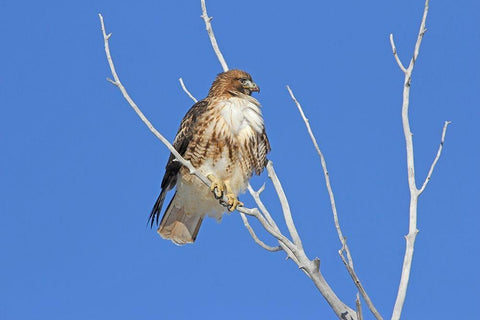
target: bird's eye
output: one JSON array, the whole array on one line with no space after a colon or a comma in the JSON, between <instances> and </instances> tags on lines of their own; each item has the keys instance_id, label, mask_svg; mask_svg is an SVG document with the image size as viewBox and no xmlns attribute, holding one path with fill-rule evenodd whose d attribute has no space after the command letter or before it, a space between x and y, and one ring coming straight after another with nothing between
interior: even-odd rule
<instances>
[{"instance_id":1,"label":"bird's eye","mask_svg":"<svg viewBox=\"0 0 480 320\"><path fill-rule=\"evenodd\" d=\"M247 79L245 78L241 78L240 81L243 85L244 84L247 82Z\"/></svg>"}]
</instances>

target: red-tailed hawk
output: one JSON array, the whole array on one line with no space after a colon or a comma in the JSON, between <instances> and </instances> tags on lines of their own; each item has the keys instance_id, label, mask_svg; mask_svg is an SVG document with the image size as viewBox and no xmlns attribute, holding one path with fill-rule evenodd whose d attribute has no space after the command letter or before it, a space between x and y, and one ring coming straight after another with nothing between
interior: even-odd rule
<instances>
[{"instance_id":1,"label":"red-tailed hawk","mask_svg":"<svg viewBox=\"0 0 480 320\"><path fill-rule=\"evenodd\" d=\"M212 183L210 188L203 183L170 155L161 185L161 192L152 210L149 220L151 224L158 223L160 213L167 191L176 186L176 191L161 220L158 232L163 238L168 239L178 245L194 242L204 217L208 214L220 221L226 209L218 202L224 193L228 200L228 210L232 211L242 203L238 201L238 194L244 191L253 173L260 174L266 165L266 155L270 150L259 102L250 95L254 91L259 91L259 87L253 82L249 74L240 70L231 70L219 74L213 83L206 98L194 104L184 117L173 143L176 150L197 169L201 171Z\"/></svg>"}]
</instances>

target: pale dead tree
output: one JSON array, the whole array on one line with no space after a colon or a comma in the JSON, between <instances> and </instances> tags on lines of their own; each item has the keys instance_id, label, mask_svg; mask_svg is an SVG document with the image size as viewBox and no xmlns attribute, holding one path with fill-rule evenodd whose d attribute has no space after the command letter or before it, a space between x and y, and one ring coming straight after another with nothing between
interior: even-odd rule
<instances>
[{"instance_id":1,"label":"pale dead tree","mask_svg":"<svg viewBox=\"0 0 480 320\"><path fill-rule=\"evenodd\" d=\"M265 187L265 183L257 192L248 184L248 189L258 208L237 207L245 226L255 242L268 251L284 251L313 282L339 319L354 320L359 320L363 319L359 293L355 301L356 310L351 308L337 297L335 293L324 278L320 270L320 262L319 258L309 259L304 250L301 239L296 229L286 195L276 174L271 161L267 163L267 171L279 199L290 238L282 233L277 224L261 199L260 196ZM293 94L292 90L286 86L304 121L316 150L319 154L333 213L335 227L341 243L339 254L355 284L370 310L376 319L383 319L374 306L355 272L351 254L341 229L325 159L320 149L301 106ZM105 51L113 78L107 80L118 87L129 104L154 135L163 143L182 165L188 168L191 174L197 177L209 187L211 182L201 172L196 170L189 161L185 160L164 137L153 126L130 97L121 82L116 71L110 52L109 41L111 34L107 34L102 15L99 14L104 41ZM428 1L427 1L414 57L408 69L404 68L397 56L392 37L391 41L395 57L405 75L406 79L402 116L404 120L404 129L409 132L405 127L408 123L408 93L411 75L425 29L425 21L428 10ZM228 70L227 64L220 50L212 29L211 20L207 13L205 0L201 0L202 15L213 49L224 71ZM247 215L257 219L266 231L278 241L278 246L271 246L260 240L248 221ZM442 142L426 179L421 189L410 189L415 191L415 224L416 222L416 202L428 183L434 168L440 156L448 123L446 121L442 135ZM410 259L407 272L404 262L404 270L398 295L405 297L406 288L413 250L413 241L411 250L407 250L405 260ZM409 184L411 179L410 174L413 169L413 149L411 135L409 141L406 135L408 160L410 157L410 150L412 162L408 161L409 174ZM198 101L187 89L181 77L180 80L181 87L194 102ZM221 204L226 205L226 201L225 197L219 200ZM398 311L402 311L403 299ZM410 225L412 226L412 207ZM404 278L404 272L406 273L406 284ZM395 307L394 316L397 309L397 303ZM413 236L413 240L416 234L417 230Z\"/></svg>"}]
</instances>

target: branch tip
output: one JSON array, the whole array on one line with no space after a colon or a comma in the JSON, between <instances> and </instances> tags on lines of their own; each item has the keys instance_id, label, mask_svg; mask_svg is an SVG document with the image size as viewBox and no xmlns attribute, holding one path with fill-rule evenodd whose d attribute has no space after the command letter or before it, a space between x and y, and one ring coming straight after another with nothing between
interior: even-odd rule
<instances>
[{"instance_id":1,"label":"branch tip","mask_svg":"<svg viewBox=\"0 0 480 320\"><path fill-rule=\"evenodd\" d=\"M407 73L407 69L405 68L398 55L394 40L393 35L393 33L390 33L390 42L392 50L392 52L397 63L399 67L405 75Z\"/></svg>"},{"instance_id":2,"label":"branch tip","mask_svg":"<svg viewBox=\"0 0 480 320\"><path fill-rule=\"evenodd\" d=\"M180 76L179 81L183 90L195 103L199 101L189 92L189 91L186 87L184 83L182 78Z\"/></svg>"},{"instance_id":3,"label":"branch tip","mask_svg":"<svg viewBox=\"0 0 480 320\"><path fill-rule=\"evenodd\" d=\"M265 190L266 184L265 182L264 182L257 192L258 196L259 195Z\"/></svg>"},{"instance_id":4,"label":"branch tip","mask_svg":"<svg viewBox=\"0 0 480 320\"><path fill-rule=\"evenodd\" d=\"M437 153L433 161L426 178L422 186L419 190L418 193L419 195L423 193L427 185L431 179L431 177L434 171L436 165L442 153L445 140L446 133L448 126L451 122L452 121L445 121L444 124L441 136L439 147L437 151Z\"/></svg>"},{"instance_id":5,"label":"branch tip","mask_svg":"<svg viewBox=\"0 0 480 320\"><path fill-rule=\"evenodd\" d=\"M213 17L209 17L207 12L205 0L201 0L202 13L201 17L204 21L207 32L209 36L212 47L222 67L224 72L228 71L229 69L227 64L220 50L213 31L211 24Z\"/></svg>"}]
</instances>

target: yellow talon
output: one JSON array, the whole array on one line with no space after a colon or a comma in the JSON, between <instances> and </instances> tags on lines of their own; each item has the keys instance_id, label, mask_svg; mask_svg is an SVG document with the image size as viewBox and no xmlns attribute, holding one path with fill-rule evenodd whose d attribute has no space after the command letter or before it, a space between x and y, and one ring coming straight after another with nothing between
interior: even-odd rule
<instances>
[{"instance_id":1,"label":"yellow talon","mask_svg":"<svg viewBox=\"0 0 480 320\"><path fill-rule=\"evenodd\" d=\"M224 192L226 188L225 184L214 176L214 175L211 174L206 177L212 182L210 188L210 189L216 199L221 199L223 196Z\"/></svg>"},{"instance_id":2,"label":"yellow talon","mask_svg":"<svg viewBox=\"0 0 480 320\"><path fill-rule=\"evenodd\" d=\"M210 189L216 199L222 199L225 193L227 200L226 205L227 203L227 208L229 212L233 212L238 207L244 206L244 204L238 200L237 196L232 192L230 187L227 183L222 181L217 178L212 174L207 175L207 177L211 182Z\"/></svg>"},{"instance_id":3,"label":"yellow talon","mask_svg":"<svg viewBox=\"0 0 480 320\"><path fill-rule=\"evenodd\" d=\"M233 193L230 193L226 195L226 196L228 200L227 204L228 204L227 208L229 212L232 212L238 208L236 207L240 207L245 205L240 201L238 199Z\"/></svg>"}]
</instances>

